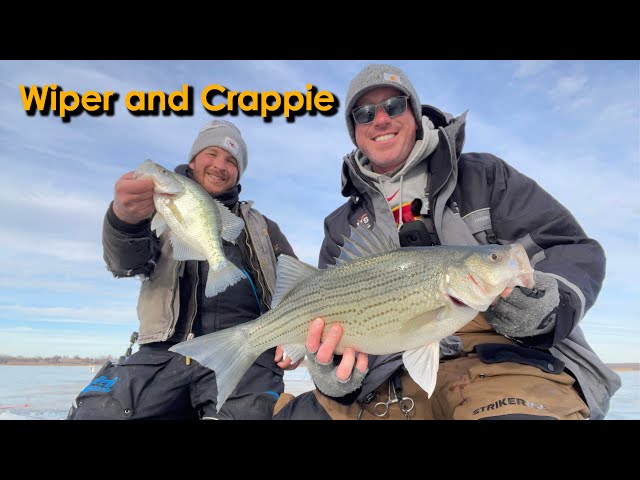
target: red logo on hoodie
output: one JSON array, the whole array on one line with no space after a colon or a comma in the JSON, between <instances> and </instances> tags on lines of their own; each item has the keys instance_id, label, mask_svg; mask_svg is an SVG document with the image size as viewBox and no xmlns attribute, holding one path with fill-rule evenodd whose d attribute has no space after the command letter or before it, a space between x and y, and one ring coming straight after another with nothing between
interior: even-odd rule
<instances>
[{"instance_id":1,"label":"red logo on hoodie","mask_svg":"<svg viewBox=\"0 0 640 480\"><path fill-rule=\"evenodd\" d=\"M387 197L387 201L390 202L392 201L395 196L396 196L399 191L399 189L389 197Z\"/></svg>"}]
</instances>

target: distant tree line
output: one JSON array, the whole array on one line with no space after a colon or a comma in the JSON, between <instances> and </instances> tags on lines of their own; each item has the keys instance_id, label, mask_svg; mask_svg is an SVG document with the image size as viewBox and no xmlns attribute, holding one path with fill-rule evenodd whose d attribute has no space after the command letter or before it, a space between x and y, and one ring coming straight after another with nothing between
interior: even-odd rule
<instances>
[{"instance_id":1,"label":"distant tree line","mask_svg":"<svg viewBox=\"0 0 640 480\"><path fill-rule=\"evenodd\" d=\"M56 355L49 357L36 357L14 356L0 354L0 365L54 365L58 364L63 365L101 365L108 361L115 361L117 358L110 355L103 357L81 357L77 355L72 357Z\"/></svg>"}]
</instances>

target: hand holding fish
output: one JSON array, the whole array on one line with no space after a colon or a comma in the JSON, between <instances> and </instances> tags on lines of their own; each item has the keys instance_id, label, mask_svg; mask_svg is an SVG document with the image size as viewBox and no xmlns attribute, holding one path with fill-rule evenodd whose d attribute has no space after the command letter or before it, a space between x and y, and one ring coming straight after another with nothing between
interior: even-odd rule
<instances>
[{"instance_id":1,"label":"hand holding fish","mask_svg":"<svg viewBox=\"0 0 640 480\"><path fill-rule=\"evenodd\" d=\"M128 172L118 179L115 185L114 194L113 210L116 216L122 221L129 224L136 224L151 217L155 210L153 197L154 193L154 182L149 178L135 178L134 172Z\"/></svg>"},{"instance_id":2,"label":"hand holding fish","mask_svg":"<svg viewBox=\"0 0 640 480\"><path fill-rule=\"evenodd\" d=\"M334 353L345 331L340 323L335 323L330 326L324 342L320 344L325 324L323 317L317 317L311 324L306 343L306 355L307 367L312 379L320 391L327 395L334 397L342 397L360 388L365 377L368 372L368 354L359 351L356 362L356 350L351 347L345 347L342 354L342 359L337 367L333 364Z\"/></svg>"},{"instance_id":3,"label":"hand holding fish","mask_svg":"<svg viewBox=\"0 0 640 480\"><path fill-rule=\"evenodd\" d=\"M332 325L324 342L320 344L325 323L323 317L317 317L311 324L306 342L306 348L308 352L315 355L315 359L319 364L326 365L332 363L335 350L344 332L342 326L338 323ZM359 351L356 362L356 351L350 347L346 347L343 352L341 362L335 370L335 374L338 379L343 382L347 381L352 375L354 368L364 374L368 367L368 354Z\"/></svg>"},{"instance_id":4,"label":"hand holding fish","mask_svg":"<svg viewBox=\"0 0 640 480\"><path fill-rule=\"evenodd\" d=\"M498 333L511 337L521 338L545 334L553 330L556 322L556 316L560 299L559 295L558 284L554 277L544 272L534 271L535 289L522 288L515 288L510 296L502 296L486 311L486 319Z\"/></svg>"},{"instance_id":5,"label":"hand holding fish","mask_svg":"<svg viewBox=\"0 0 640 480\"><path fill-rule=\"evenodd\" d=\"M302 358L293 363L291 357L285 354L283 348L279 344L276 349L274 360L279 367L284 370L294 370L299 366L302 361Z\"/></svg>"}]
</instances>

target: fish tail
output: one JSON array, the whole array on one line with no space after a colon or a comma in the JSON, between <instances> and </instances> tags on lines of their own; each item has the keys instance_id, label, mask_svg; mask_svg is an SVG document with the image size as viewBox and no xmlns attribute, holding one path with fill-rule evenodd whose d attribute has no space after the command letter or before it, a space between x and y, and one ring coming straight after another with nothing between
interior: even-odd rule
<instances>
[{"instance_id":1,"label":"fish tail","mask_svg":"<svg viewBox=\"0 0 640 480\"><path fill-rule=\"evenodd\" d=\"M249 331L251 328L250 323L240 325L188 340L172 346L169 350L192 358L205 367L214 371L216 376L217 392L217 402L216 406L218 413L222 406L234 390L246 372L262 352L251 347L248 336Z\"/></svg>"},{"instance_id":2,"label":"fish tail","mask_svg":"<svg viewBox=\"0 0 640 480\"><path fill-rule=\"evenodd\" d=\"M245 274L229 260L225 258L220 264L212 266L211 261L207 279L205 293L205 297L212 297L226 290L228 287L233 285L245 277Z\"/></svg>"}]
</instances>

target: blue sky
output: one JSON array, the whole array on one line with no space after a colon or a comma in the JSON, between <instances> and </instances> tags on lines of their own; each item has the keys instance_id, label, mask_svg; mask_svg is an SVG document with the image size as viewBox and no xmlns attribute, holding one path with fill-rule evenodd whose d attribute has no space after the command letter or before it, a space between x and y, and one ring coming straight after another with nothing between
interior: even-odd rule
<instances>
[{"instance_id":1,"label":"blue sky","mask_svg":"<svg viewBox=\"0 0 640 480\"><path fill-rule=\"evenodd\" d=\"M200 103L200 93L207 85L220 84L237 91L305 91L308 83L330 92L343 103L350 80L366 63L391 62L406 71L423 102L457 115L468 110L465 151L490 152L502 158L539 183L571 210L588 234L601 242L607 254L607 275L599 299L581 323L594 350L607 362L640 362L640 289L637 278L640 262L640 61L424 61L420 60L198 61L34 61L0 61L0 202L0 354L33 356L72 355L88 356L121 355L126 350L131 332L137 329L136 305L139 279L114 279L102 260L101 226L116 180L148 157L170 169L183 162L201 125L213 118ZM282 115L267 123L259 116L222 117L237 123L249 147L249 165L243 177L242 199L254 199L256 207L279 224L301 259L315 266L323 232L323 218L345 200L339 195L341 158L355 147L347 135L342 107L335 116L302 115L289 124ZM113 117L82 114L65 123L57 116L27 115L22 106L19 85L53 85L76 91L119 92ZM174 92L185 84L194 87L193 116L133 116L125 107L125 93L135 90Z\"/></svg>"}]
</instances>

